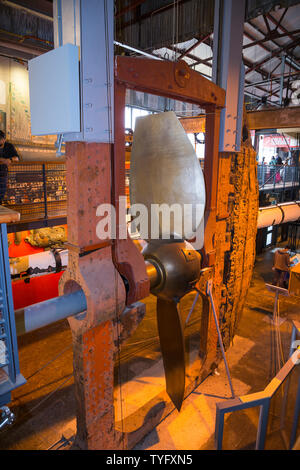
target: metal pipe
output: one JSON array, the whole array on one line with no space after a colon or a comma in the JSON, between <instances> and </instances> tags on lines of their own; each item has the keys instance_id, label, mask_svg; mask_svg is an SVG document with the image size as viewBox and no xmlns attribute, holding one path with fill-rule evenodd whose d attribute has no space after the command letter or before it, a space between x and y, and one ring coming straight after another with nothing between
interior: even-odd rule
<instances>
[{"instance_id":1,"label":"metal pipe","mask_svg":"<svg viewBox=\"0 0 300 470\"><path fill-rule=\"evenodd\" d=\"M213 314L216 327L219 340L219 345L221 349L228 379L232 395L232 398L235 398L235 394L232 382L229 368L228 363L226 357L223 341L220 329L214 301L212 289L213 288L213 284L212 280L208 280L207 283L206 292L210 299Z\"/></svg>"},{"instance_id":2,"label":"metal pipe","mask_svg":"<svg viewBox=\"0 0 300 470\"><path fill-rule=\"evenodd\" d=\"M82 289L77 290L79 291L57 297L16 310L15 315L16 328L17 336L20 336L68 317L76 315L83 312L87 309L86 297ZM146 266L147 274L150 280L151 289L161 282L161 273L158 266L146 260Z\"/></svg>"},{"instance_id":3,"label":"metal pipe","mask_svg":"<svg viewBox=\"0 0 300 470\"><path fill-rule=\"evenodd\" d=\"M286 56L285 60L288 64L297 69L300 70L300 68L299 64L292 59L288 56Z\"/></svg>"},{"instance_id":4,"label":"metal pipe","mask_svg":"<svg viewBox=\"0 0 300 470\"><path fill-rule=\"evenodd\" d=\"M285 65L285 61L286 57L284 53L282 54L281 63L281 69L280 86L280 92L279 103L281 107L282 105L283 93L284 75Z\"/></svg>"},{"instance_id":5,"label":"metal pipe","mask_svg":"<svg viewBox=\"0 0 300 470\"><path fill-rule=\"evenodd\" d=\"M31 305L15 311L15 316L17 336L25 334L60 320L83 312L87 309L86 298L84 293L81 289L76 292L57 297L38 303Z\"/></svg>"},{"instance_id":6,"label":"metal pipe","mask_svg":"<svg viewBox=\"0 0 300 470\"><path fill-rule=\"evenodd\" d=\"M148 53L140 49L135 48L130 46L126 44L121 43L117 41L114 41L114 45L115 45L140 54L153 59L160 60L165 60L160 57L153 54Z\"/></svg>"},{"instance_id":7,"label":"metal pipe","mask_svg":"<svg viewBox=\"0 0 300 470\"><path fill-rule=\"evenodd\" d=\"M296 221L300 219L300 201L293 201L295 202L285 203L259 208L257 224L258 229L271 226L289 222Z\"/></svg>"},{"instance_id":8,"label":"metal pipe","mask_svg":"<svg viewBox=\"0 0 300 470\"><path fill-rule=\"evenodd\" d=\"M10 258L9 262L10 266L10 272L12 279L18 278L31 277L45 275L49 274L49 272L57 272L62 269L64 269L68 264L68 250L64 250L60 251L49 250L24 256Z\"/></svg>"},{"instance_id":9,"label":"metal pipe","mask_svg":"<svg viewBox=\"0 0 300 470\"><path fill-rule=\"evenodd\" d=\"M0 429L3 429L5 426L10 425L15 421L15 416L7 406L4 406L0 408Z\"/></svg>"}]
</instances>

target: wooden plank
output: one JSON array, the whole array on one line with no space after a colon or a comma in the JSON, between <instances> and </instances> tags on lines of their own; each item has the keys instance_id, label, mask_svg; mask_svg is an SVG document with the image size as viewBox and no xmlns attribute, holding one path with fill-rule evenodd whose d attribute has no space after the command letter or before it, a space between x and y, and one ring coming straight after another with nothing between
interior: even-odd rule
<instances>
[{"instance_id":1,"label":"wooden plank","mask_svg":"<svg viewBox=\"0 0 300 470\"><path fill-rule=\"evenodd\" d=\"M225 90L215 84L187 66L186 62L180 61L176 63L151 59L126 57L118 56L116 59L116 68L115 73L117 81L129 88L175 99L204 106L213 105L221 109L225 104Z\"/></svg>"},{"instance_id":2,"label":"wooden plank","mask_svg":"<svg viewBox=\"0 0 300 470\"><path fill-rule=\"evenodd\" d=\"M3 206L0 206L0 223L5 223L18 222L20 219L20 213Z\"/></svg>"},{"instance_id":3,"label":"wooden plank","mask_svg":"<svg viewBox=\"0 0 300 470\"><path fill-rule=\"evenodd\" d=\"M278 108L247 112L249 127L251 129L259 130L260 129L271 129L294 128L300 128L300 106L294 106L296 107Z\"/></svg>"},{"instance_id":4,"label":"wooden plank","mask_svg":"<svg viewBox=\"0 0 300 470\"><path fill-rule=\"evenodd\" d=\"M188 117L182 118L181 117L180 122L184 129L186 133L197 133L202 132L200 133L205 133L205 116L197 116L195 117Z\"/></svg>"}]
</instances>

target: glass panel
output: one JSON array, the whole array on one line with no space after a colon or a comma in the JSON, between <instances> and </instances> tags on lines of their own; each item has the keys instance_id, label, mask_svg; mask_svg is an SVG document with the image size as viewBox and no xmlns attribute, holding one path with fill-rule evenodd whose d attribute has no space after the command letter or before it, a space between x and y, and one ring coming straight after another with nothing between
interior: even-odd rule
<instances>
[{"instance_id":1,"label":"glass panel","mask_svg":"<svg viewBox=\"0 0 300 470\"><path fill-rule=\"evenodd\" d=\"M272 241L272 232L267 234L266 242L266 246L267 246L271 245Z\"/></svg>"}]
</instances>

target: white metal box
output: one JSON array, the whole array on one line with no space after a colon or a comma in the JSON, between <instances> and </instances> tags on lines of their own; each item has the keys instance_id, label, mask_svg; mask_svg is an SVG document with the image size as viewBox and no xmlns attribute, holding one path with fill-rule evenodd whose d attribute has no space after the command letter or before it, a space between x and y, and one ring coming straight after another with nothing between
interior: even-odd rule
<instances>
[{"instance_id":1,"label":"white metal box","mask_svg":"<svg viewBox=\"0 0 300 470\"><path fill-rule=\"evenodd\" d=\"M31 122L31 131L32 135L38 135L61 134L72 132L80 132L80 100L79 77L79 48L71 44L66 44L29 61L29 78L30 100Z\"/></svg>"}]
</instances>

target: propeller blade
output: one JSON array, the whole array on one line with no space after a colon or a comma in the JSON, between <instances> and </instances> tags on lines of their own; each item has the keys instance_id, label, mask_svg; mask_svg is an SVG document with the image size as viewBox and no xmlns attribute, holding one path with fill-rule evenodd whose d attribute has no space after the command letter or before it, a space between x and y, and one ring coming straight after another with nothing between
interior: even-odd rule
<instances>
[{"instance_id":1,"label":"propeller blade","mask_svg":"<svg viewBox=\"0 0 300 470\"><path fill-rule=\"evenodd\" d=\"M170 232L184 239L192 239L196 232L198 241L197 250L203 248L204 231L203 220L205 204L205 186L203 174L194 148L174 112L166 112L137 118L133 139L130 164L130 198L131 204L142 204L148 208L148 221L149 235L147 239L151 239L151 226L159 227L159 238L164 238L164 233ZM168 219L165 223L160 213L153 213L155 203L156 205L167 204L170 208L173 204L181 207L183 217L174 217L172 220Z\"/></svg>"},{"instance_id":2,"label":"propeller blade","mask_svg":"<svg viewBox=\"0 0 300 470\"><path fill-rule=\"evenodd\" d=\"M159 337L165 373L166 383L166 390L176 408L180 411L184 397L185 385L185 355L184 336L182 324L179 312L178 311L176 302L171 300L166 300L158 297L157 302L157 318Z\"/></svg>"}]
</instances>

